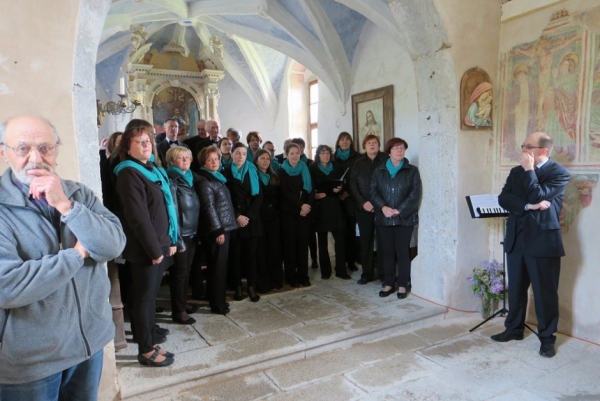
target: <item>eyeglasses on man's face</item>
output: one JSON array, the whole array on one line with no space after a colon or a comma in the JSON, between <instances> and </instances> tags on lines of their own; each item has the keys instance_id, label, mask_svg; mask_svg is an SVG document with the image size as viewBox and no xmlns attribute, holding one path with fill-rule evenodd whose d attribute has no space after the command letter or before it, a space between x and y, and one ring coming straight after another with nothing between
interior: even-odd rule
<instances>
[{"instance_id":1,"label":"eyeglasses on man's face","mask_svg":"<svg viewBox=\"0 0 600 401\"><path fill-rule=\"evenodd\" d=\"M42 157L46 157L53 156L56 152L58 148L58 144L44 144L36 146L27 145L23 144L15 147L11 147L7 146L9 148L19 157L26 157L30 155L33 149L37 149Z\"/></svg>"},{"instance_id":2,"label":"eyeglasses on man's face","mask_svg":"<svg viewBox=\"0 0 600 401\"><path fill-rule=\"evenodd\" d=\"M529 150L534 149L543 149L543 147L538 146L534 146L527 144L522 144L521 147L521 149L525 149Z\"/></svg>"}]
</instances>

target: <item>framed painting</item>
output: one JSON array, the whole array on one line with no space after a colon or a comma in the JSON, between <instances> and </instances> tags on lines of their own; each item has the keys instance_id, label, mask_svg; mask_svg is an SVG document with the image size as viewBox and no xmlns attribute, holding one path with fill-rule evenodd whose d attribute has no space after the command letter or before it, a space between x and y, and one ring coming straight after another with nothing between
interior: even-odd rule
<instances>
[{"instance_id":1,"label":"framed painting","mask_svg":"<svg viewBox=\"0 0 600 401\"><path fill-rule=\"evenodd\" d=\"M380 138L381 150L383 151L385 143L394 136L393 129L394 110L393 99L393 85L384 87L352 95L352 111L353 123L354 143L357 151L362 150L362 142L365 137L370 134L376 135Z\"/></svg>"},{"instance_id":2,"label":"framed painting","mask_svg":"<svg viewBox=\"0 0 600 401\"><path fill-rule=\"evenodd\" d=\"M461 113L460 118L462 130L475 130L479 129L492 130L492 106L493 92L491 82L488 74L483 70L477 67L474 67L465 72L462 78L460 90L461 96Z\"/></svg>"},{"instance_id":3,"label":"framed painting","mask_svg":"<svg viewBox=\"0 0 600 401\"><path fill-rule=\"evenodd\" d=\"M167 87L158 92L154 97L152 102L153 122L156 133L164 132L164 124L165 120L172 118L185 121L187 127L196 127L199 117L198 106L192 94L183 88L175 87Z\"/></svg>"}]
</instances>

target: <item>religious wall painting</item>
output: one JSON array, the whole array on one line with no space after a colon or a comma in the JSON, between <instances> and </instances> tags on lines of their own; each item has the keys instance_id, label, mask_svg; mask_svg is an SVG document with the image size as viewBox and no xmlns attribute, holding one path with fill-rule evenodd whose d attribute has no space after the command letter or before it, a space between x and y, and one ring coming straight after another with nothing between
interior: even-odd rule
<instances>
[{"instance_id":1,"label":"religious wall painting","mask_svg":"<svg viewBox=\"0 0 600 401\"><path fill-rule=\"evenodd\" d=\"M363 139L368 135L372 134L380 138L381 150L383 151L386 142L393 137L393 120L394 116L393 101L393 85L388 86L357 94L352 95L352 110L353 122L354 142L357 149L361 149Z\"/></svg>"},{"instance_id":2,"label":"religious wall painting","mask_svg":"<svg viewBox=\"0 0 600 401\"><path fill-rule=\"evenodd\" d=\"M461 129L466 130L486 129L488 130L492 128L492 106L493 92L490 78L486 72L478 67L474 67L465 72L461 80L461 86L460 90L461 96L461 113L460 117L461 123Z\"/></svg>"},{"instance_id":3,"label":"religious wall painting","mask_svg":"<svg viewBox=\"0 0 600 401\"><path fill-rule=\"evenodd\" d=\"M593 37L592 43L591 72L591 87L589 103L589 108L586 114L589 118L588 128L583 137L587 140L586 154L590 160L600 160L600 33Z\"/></svg>"},{"instance_id":4,"label":"religious wall painting","mask_svg":"<svg viewBox=\"0 0 600 401\"><path fill-rule=\"evenodd\" d=\"M571 225L574 223L582 209L586 208L591 205L593 192L594 188L596 188L599 178L599 174L572 174L571 179L565 190L565 193L563 199L563 207L560 216L560 225L563 233L567 233Z\"/></svg>"},{"instance_id":5,"label":"religious wall painting","mask_svg":"<svg viewBox=\"0 0 600 401\"><path fill-rule=\"evenodd\" d=\"M153 119L154 126L157 133L164 132L164 123L167 119L172 118L183 120L188 128L189 133L189 127L195 127L199 119L199 112L197 103L192 94L183 88L170 86L161 90L154 96L152 103Z\"/></svg>"}]
</instances>

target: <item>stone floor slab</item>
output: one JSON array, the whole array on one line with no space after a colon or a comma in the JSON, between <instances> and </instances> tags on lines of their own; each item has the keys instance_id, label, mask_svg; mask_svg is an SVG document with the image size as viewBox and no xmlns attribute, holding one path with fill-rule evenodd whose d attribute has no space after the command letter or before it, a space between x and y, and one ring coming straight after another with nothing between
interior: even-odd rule
<instances>
[{"instance_id":1,"label":"stone floor slab","mask_svg":"<svg viewBox=\"0 0 600 401\"><path fill-rule=\"evenodd\" d=\"M266 400L271 401L286 401L315 400L340 401L365 400L365 394L350 383L345 380L341 377L335 377L315 384L290 391L282 392Z\"/></svg>"},{"instance_id":2,"label":"stone floor slab","mask_svg":"<svg viewBox=\"0 0 600 401\"><path fill-rule=\"evenodd\" d=\"M363 299L347 292L339 291L334 291L324 294L320 294L320 296L328 301L333 303L344 308L348 309L353 312L359 312L372 310L379 307L378 304Z\"/></svg>"},{"instance_id":3,"label":"stone floor slab","mask_svg":"<svg viewBox=\"0 0 600 401\"><path fill-rule=\"evenodd\" d=\"M367 343L363 343L354 345L345 351L351 357L358 360L363 364L368 364L392 357L405 353L429 346L430 344L418 336L412 333L409 333Z\"/></svg>"},{"instance_id":4,"label":"stone floor slab","mask_svg":"<svg viewBox=\"0 0 600 401\"><path fill-rule=\"evenodd\" d=\"M255 307L237 308L233 309L227 316L244 330L252 335L283 329L298 325L304 325L301 321L282 311L269 303L265 302Z\"/></svg>"},{"instance_id":5,"label":"stone floor slab","mask_svg":"<svg viewBox=\"0 0 600 401\"><path fill-rule=\"evenodd\" d=\"M441 381L434 377L422 377L401 384L397 386L369 395L368 400L373 401L387 401L391 400L414 401L479 401L478 397L473 395L468 391L464 391L454 389L447 386Z\"/></svg>"},{"instance_id":6,"label":"stone floor slab","mask_svg":"<svg viewBox=\"0 0 600 401\"><path fill-rule=\"evenodd\" d=\"M417 353L443 366L447 367L459 365L466 361L468 361L478 355L495 352L498 347L497 343L474 336L466 335L417 351Z\"/></svg>"},{"instance_id":7,"label":"stone floor slab","mask_svg":"<svg viewBox=\"0 0 600 401\"><path fill-rule=\"evenodd\" d=\"M307 292L299 292L283 297L279 297L269 300L270 303L303 322L308 322L316 320L325 320L349 314L348 310L328 301L316 296L312 295Z\"/></svg>"},{"instance_id":8,"label":"stone floor slab","mask_svg":"<svg viewBox=\"0 0 600 401\"><path fill-rule=\"evenodd\" d=\"M235 341L250 337L250 335L236 324L227 316L212 314L211 315L201 316L193 326L208 344L213 345Z\"/></svg>"},{"instance_id":9,"label":"stone floor slab","mask_svg":"<svg viewBox=\"0 0 600 401\"><path fill-rule=\"evenodd\" d=\"M226 381L214 381L207 385L188 389L176 395L174 399L181 401L209 400L214 401L237 401L258 400L276 394L278 391L263 373L240 376Z\"/></svg>"}]
</instances>

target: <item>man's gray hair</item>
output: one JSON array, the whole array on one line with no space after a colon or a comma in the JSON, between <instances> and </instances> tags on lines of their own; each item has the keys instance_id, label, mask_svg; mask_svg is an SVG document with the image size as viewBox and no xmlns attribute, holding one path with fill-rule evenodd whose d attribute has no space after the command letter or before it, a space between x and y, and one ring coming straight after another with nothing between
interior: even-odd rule
<instances>
[{"instance_id":1,"label":"man's gray hair","mask_svg":"<svg viewBox=\"0 0 600 401\"><path fill-rule=\"evenodd\" d=\"M55 127L54 126L50 121L43 117L35 116L16 116L8 119L1 124L0 125L0 144L4 144L5 145L4 139L7 126L11 120L12 120L19 117L29 117L36 118L45 122L50 126L56 138L56 140L55 144L59 145L61 142L60 138Z\"/></svg>"}]
</instances>

